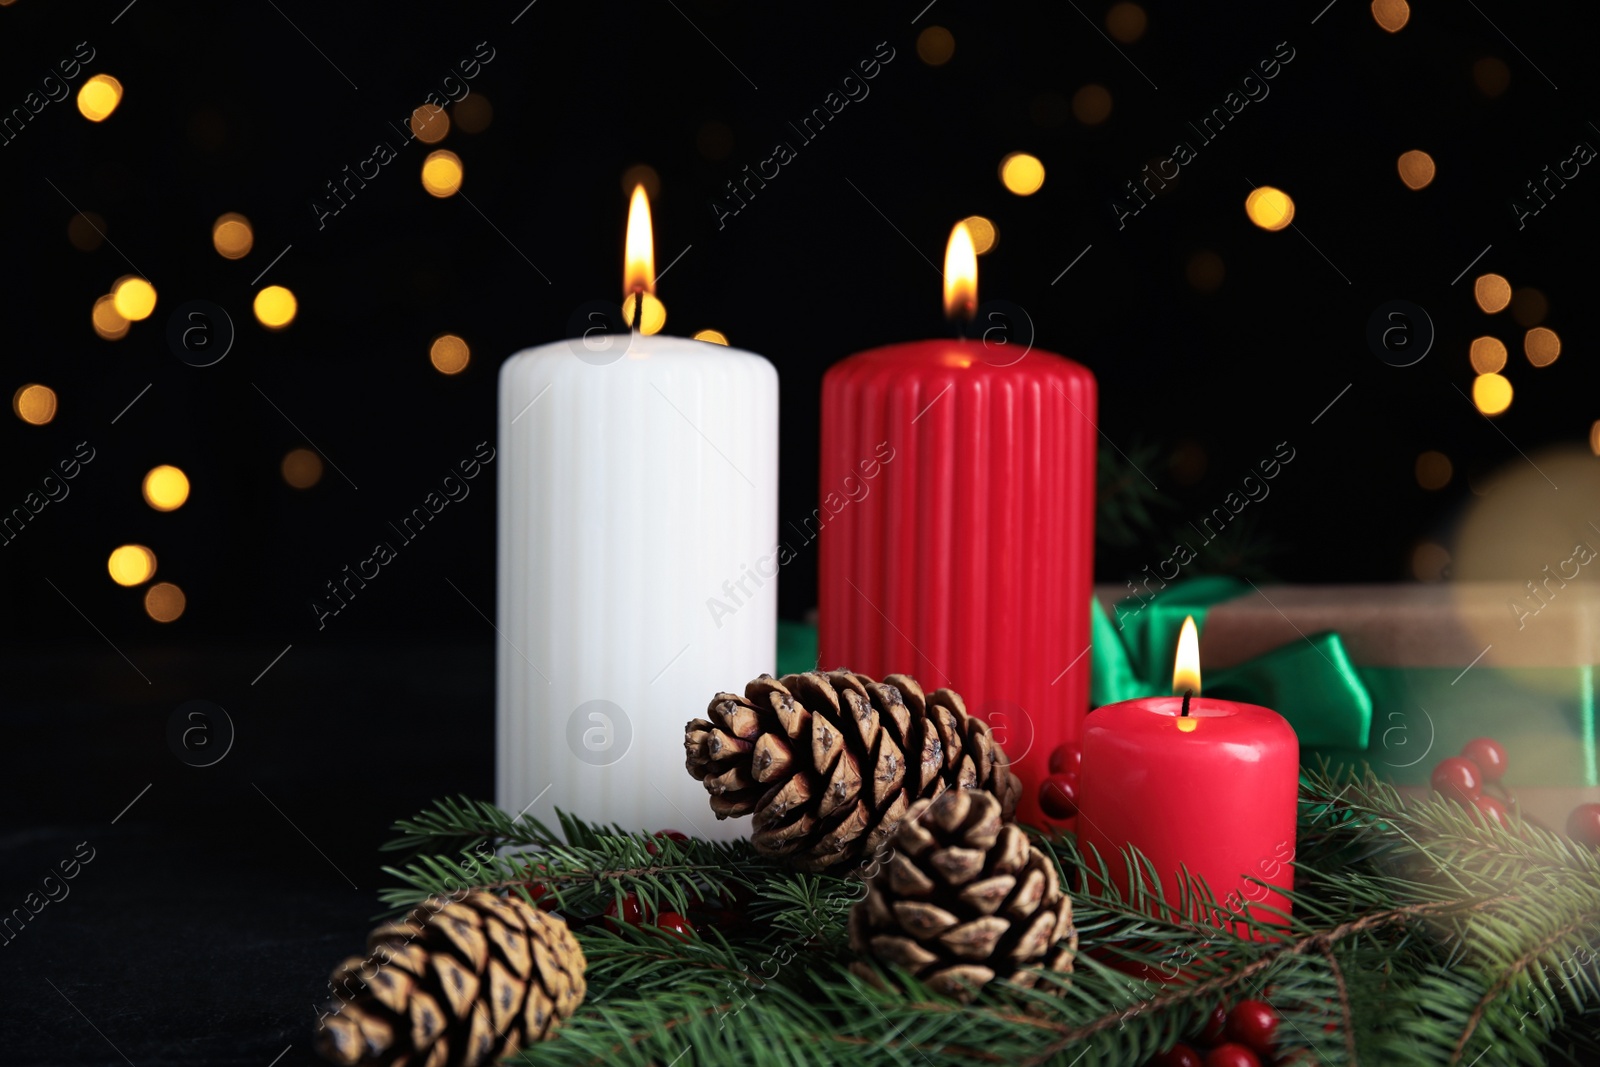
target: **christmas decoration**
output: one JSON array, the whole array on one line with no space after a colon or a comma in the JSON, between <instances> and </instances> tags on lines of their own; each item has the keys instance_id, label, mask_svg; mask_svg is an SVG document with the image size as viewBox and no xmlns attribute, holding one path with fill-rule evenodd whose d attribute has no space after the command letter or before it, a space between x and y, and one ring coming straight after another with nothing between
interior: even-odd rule
<instances>
[{"instance_id":1,"label":"christmas decoration","mask_svg":"<svg viewBox=\"0 0 1600 1067\"><path fill-rule=\"evenodd\" d=\"M1001 803L987 792L957 790L914 804L890 840L894 854L850 913L850 948L883 963L905 968L935 991L967 1001L997 976L1028 988L1037 982L1037 974L1024 969L1040 965L1056 973L1070 973L1077 940L1070 901L1061 888L1056 866L1013 824L1002 824ZM872 978L873 969L857 963L857 972Z\"/></svg>"},{"instance_id":2,"label":"christmas decoration","mask_svg":"<svg viewBox=\"0 0 1600 1067\"><path fill-rule=\"evenodd\" d=\"M585 997L585 955L562 919L542 912L517 897L503 897L475 889L459 898L435 897L412 909L404 920L381 925L368 937L369 955L353 956L334 969L330 984L339 998L322 1020L315 1044L322 1057L340 1065L486 1063L543 1039L576 1010Z\"/></svg>"},{"instance_id":3,"label":"christmas decoration","mask_svg":"<svg viewBox=\"0 0 1600 1067\"><path fill-rule=\"evenodd\" d=\"M936 798L948 788L981 789L995 794L1007 819L1016 810L1020 784L986 723L968 714L960 695L943 688L927 696L915 679L895 673L881 682L843 670L789 675L780 680L764 674L747 684L744 697L724 692L713 697L705 719L693 719L685 726L686 767L711 795L711 808L719 819L753 814L751 843L761 854L786 857L801 870L822 870L870 857L889 837L915 800Z\"/></svg>"}]
</instances>

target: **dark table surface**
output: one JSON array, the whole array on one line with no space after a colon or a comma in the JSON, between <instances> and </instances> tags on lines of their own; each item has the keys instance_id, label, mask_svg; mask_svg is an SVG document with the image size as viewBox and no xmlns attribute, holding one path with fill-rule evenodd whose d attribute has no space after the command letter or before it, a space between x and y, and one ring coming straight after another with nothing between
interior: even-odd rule
<instances>
[{"instance_id":1,"label":"dark table surface","mask_svg":"<svg viewBox=\"0 0 1600 1067\"><path fill-rule=\"evenodd\" d=\"M331 967L364 944L384 881L378 849L394 819L418 812L437 796L461 793L493 799L493 647L368 641L294 646L263 675L259 674L283 647L249 644L182 649L134 646L61 649L9 649L0 660L0 775L6 801L0 814L0 920L10 916L1 945L0 1065L283 1066L317 1063L309 1039ZM226 755L208 767L190 766L168 743L168 722L181 705L198 698L224 707L235 731ZM87 856L70 880L61 879L60 863Z\"/></svg>"}]
</instances>

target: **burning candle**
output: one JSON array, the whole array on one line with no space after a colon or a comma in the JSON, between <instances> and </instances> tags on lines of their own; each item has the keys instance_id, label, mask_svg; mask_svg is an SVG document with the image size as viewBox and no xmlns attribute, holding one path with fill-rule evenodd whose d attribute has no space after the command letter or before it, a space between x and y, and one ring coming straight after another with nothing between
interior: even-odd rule
<instances>
[{"instance_id":1,"label":"burning candle","mask_svg":"<svg viewBox=\"0 0 1600 1067\"><path fill-rule=\"evenodd\" d=\"M1088 704L1088 661L1094 513L1096 383L1088 369L1057 355L997 339L986 321L985 340L931 340L883 347L853 355L828 370L823 384L821 495L826 512L819 541L819 652L822 666L844 665L880 677L889 672L911 673L930 689L947 685L963 695L969 710L988 720L1024 784L1018 817L1037 826L1049 823L1038 801L1051 751L1077 739ZM977 310L976 256L965 224L955 226L945 259L945 305L948 316L969 322Z\"/></svg>"},{"instance_id":2,"label":"burning candle","mask_svg":"<svg viewBox=\"0 0 1600 1067\"><path fill-rule=\"evenodd\" d=\"M671 337L591 332L582 337L525 350L505 362L500 375L497 708L497 803L550 822L556 807L592 821L643 831L676 825L709 837L737 836L737 825L708 819L704 787L681 771L682 724L729 682L775 669L778 378L765 358L721 345ZM625 250L624 315L647 331L659 327L648 204L642 189L634 190Z\"/></svg>"},{"instance_id":3,"label":"burning candle","mask_svg":"<svg viewBox=\"0 0 1600 1067\"><path fill-rule=\"evenodd\" d=\"M1165 900L1177 905L1181 871L1202 878L1225 909L1237 913L1248 905L1290 910L1283 894L1248 879L1253 878L1292 889L1297 813L1298 741L1292 726L1276 712L1259 706L1202 697L1197 632L1191 616L1182 627L1175 662L1173 696L1144 698L1104 706L1088 714L1083 739L1078 834L1086 855L1104 858L1116 888L1127 893L1127 870L1119 851L1132 845L1151 861L1161 878ZM1267 922L1281 921L1258 909L1254 917Z\"/></svg>"}]
</instances>

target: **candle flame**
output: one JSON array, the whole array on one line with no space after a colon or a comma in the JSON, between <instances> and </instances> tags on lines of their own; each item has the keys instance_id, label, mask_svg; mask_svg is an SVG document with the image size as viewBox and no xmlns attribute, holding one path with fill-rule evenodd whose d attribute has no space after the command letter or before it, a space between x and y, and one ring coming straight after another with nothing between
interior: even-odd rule
<instances>
[{"instance_id":1,"label":"candle flame","mask_svg":"<svg viewBox=\"0 0 1600 1067\"><path fill-rule=\"evenodd\" d=\"M969 227L964 220L954 226L947 244L944 265L944 305L947 318L969 321L975 316L977 305L977 262L975 248Z\"/></svg>"},{"instance_id":2,"label":"candle flame","mask_svg":"<svg viewBox=\"0 0 1600 1067\"><path fill-rule=\"evenodd\" d=\"M653 294L655 290L655 278L653 248L653 233L648 200L643 184L635 185L630 202L625 242L624 283L624 298L641 293Z\"/></svg>"},{"instance_id":3,"label":"candle flame","mask_svg":"<svg viewBox=\"0 0 1600 1067\"><path fill-rule=\"evenodd\" d=\"M1175 695L1181 695L1188 691L1198 695L1201 689L1201 677L1197 628L1192 615L1185 618L1178 641L1173 678L1172 690Z\"/></svg>"}]
</instances>

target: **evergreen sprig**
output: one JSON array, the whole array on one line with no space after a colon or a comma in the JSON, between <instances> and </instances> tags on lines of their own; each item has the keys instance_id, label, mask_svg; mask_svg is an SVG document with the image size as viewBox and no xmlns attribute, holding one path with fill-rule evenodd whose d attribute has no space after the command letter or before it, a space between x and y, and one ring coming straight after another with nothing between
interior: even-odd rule
<instances>
[{"instance_id":1,"label":"evergreen sprig","mask_svg":"<svg viewBox=\"0 0 1600 1067\"><path fill-rule=\"evenodd\" d=\"M555 1038L519 1054L524 1064L752 1065L834 1063L907 1067L1138 1064L1197 1030L1216 1007L1250 997L1268 1000L1280 1013L1280 1059L1330 1065L1599 1063L1600 854L1519 820L1502 829L1445 800L1406 800L1372 775L1338 778L1312 771L1304 775L1290 912L1232 911L1195 878L1167 901L1145 857L1085 858L1070 837L1037 839L1071 888L1081 949L1072 975L1041 974L1035 989L994 982L971 1005L940 998L903 973L877 984L850 972L846 917L865 890L859 876L797 873L739 843L679 842L561 817L560 832L461 797L399 824L394 849L414 853L383 898L391 907L475 885L528 892L528 882L543 886L576 929L589 961L589 998ZM702 923L697 935L683 939L654 928L611 927L598 913L630 892L637 894L647 916L716 904L743 919ZM1127 893L1116 890L1110 862L1122 865Z\"/></svg>"}]
</instances>

